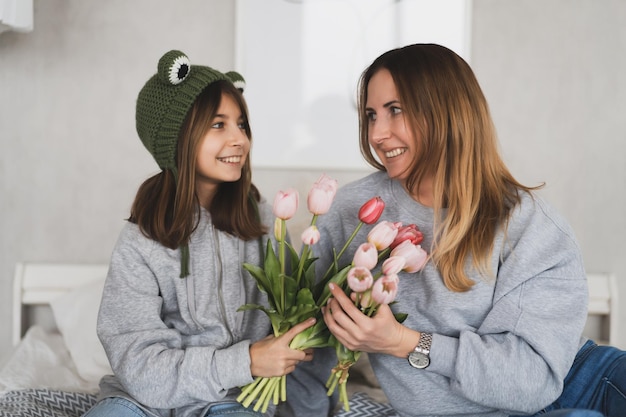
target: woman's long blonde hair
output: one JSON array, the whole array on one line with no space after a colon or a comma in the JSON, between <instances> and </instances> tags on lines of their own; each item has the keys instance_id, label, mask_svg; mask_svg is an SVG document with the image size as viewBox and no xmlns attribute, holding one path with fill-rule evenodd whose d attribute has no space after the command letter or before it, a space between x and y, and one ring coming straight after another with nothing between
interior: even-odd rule
<instances>
[{"instance_id":1,"label":"woman's long blonde hair","mask_svg":"<svg viewBox=\"0 0 626 417\"><path fill-rule=\"evenodd\" d=\"M423 139L406 182L407 189L416 195L423 178L434 178L434 234L431 251L431 258L439 270L446 287L453 291L468 291L475 283L467 276L466 263L470 256L473 267L485 274L493 274L488 265L497 231L507 221L510 211L520 200L520 194L540 187L528 187L521 184L512 176L500 157L496 133L485 97L472 70L464 60L448 48L433 44L415 44L389 51L377 58L362 74L359 85L360 150L367 162L378 170L385 171L384 167L375 157L369 144L368 119L365 111L368 84L373 75L381 69L388 69L394 81L405 117L415 137Z\"/></svg>"}]
</instances>

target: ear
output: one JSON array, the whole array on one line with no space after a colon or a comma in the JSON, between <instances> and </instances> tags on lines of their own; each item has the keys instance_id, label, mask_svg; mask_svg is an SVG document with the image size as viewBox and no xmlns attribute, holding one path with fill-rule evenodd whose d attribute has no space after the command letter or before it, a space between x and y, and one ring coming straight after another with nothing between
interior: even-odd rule
<instances>
[{"instance_id":1,"label":"ear","mask_svg":"<svg viewBox=\"0 0 626 417\"><path fill-rule=\"evenodd\" d=\"M235 86L238 89L243 93L245 89L246 83L245 85L245 80L242 75L235 71L230 71L226 73L225 74L225 75Z\"/></svg>"}]
</instances>

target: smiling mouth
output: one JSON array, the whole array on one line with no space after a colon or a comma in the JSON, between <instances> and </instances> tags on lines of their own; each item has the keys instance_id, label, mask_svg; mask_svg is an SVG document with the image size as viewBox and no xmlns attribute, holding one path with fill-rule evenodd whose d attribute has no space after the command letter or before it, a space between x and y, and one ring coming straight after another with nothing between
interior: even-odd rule
<instances>
[{"instance_id":1,"label":"smiling mouth","mask_svg":"<svg viewBox=\"0 0 626 417\"><path fill-rule=\"evenodd\" d=\"M406 152L408 150L405 148L397 148L390 151L385 152L384 154L386 158L393 158L398 156Z\"/></svg>"},{"instance_id":2,"label":"smiling mouth","mask_svg":"<svg viewBox=\"0 0 626 417\"><path fill-rule=\"evenodd\" d=\"M220 158L216 158L220 161L226 163L233 164L241 162L242 158L242 156L230 156L228 157Z\"/></svg>"}]
</instances>

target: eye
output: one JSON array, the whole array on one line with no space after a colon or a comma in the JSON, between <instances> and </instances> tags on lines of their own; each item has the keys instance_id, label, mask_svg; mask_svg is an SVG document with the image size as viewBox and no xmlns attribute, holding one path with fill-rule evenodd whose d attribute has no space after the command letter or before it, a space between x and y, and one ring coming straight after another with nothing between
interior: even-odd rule
<instances>
[{"instance_id":1,"label":"eye","mask_svg":"<svg viewBox=\"0 0 626 417\"><path fill-rule=\"evenodd\" d=\"M397 115L402 113L402 109L401 108L396 106L392 106L391 108L390 106L390 111L392 115Z\"/></svg>"},{"instance_id":2,"label":"eye","mask_svg":"<svg viewBox=\"0 0 626 417\"><path fill-rule=\"evenodd\" d=\"M375 112L371 111L366 111L365 113L366 119L370 121L371 122L375 121L377 117Z\"/></svg>"},{"instance_id":3,"label":"eye","mask_svg":"<svg viewBox=\"0 0 626 417\"><path fill-rule=\"evenodd\" d=\"M246 130L248 127L248 123L244 121L240 122L238 124L239 129L244 130Z\"/></svg>"},{"instance_id":4,"label":"eye","mask_svg":"<svg viewBox=\"0 0 626 417\"><path fill-rule=\"evenodd\" d=\"M220 122L222 121L218 122L215 122L211 127L211 128L216 129L220 129L224 127L224 122Z\"/></svg>"}]
</instances>

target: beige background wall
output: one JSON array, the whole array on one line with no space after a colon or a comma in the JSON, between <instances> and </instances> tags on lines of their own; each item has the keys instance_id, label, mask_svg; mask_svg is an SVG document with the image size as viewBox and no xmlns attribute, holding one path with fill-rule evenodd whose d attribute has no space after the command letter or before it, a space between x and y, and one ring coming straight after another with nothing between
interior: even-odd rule
<instances>
[{"instance_id":1,"label":"beige background wall","mask_svg":"<svg viewBox=\"0 0 626 417\"><path fill-rule=\"evenodd\" d=\"M10 351L11 300L14 265L17 261L106 262L139 183L157 170L155 165L134 132L134 100L141 85L156 68L156 61L166 49L181 48L195 61L208 64L225 71L233 68L235 60L235 1L225 0L188 0L176 3L159 0L35 0L35 31L25 34L8 32L0 35L0 252L0 364ZM529 184L546 181L545 195L570 220L580 240L589 271L612 271L619 279L619 293L624 305L620 317L626 320L626 244L626 220L623 214L626 203L626 52L626 2L619 0L549 0L472 0L471 62L488 98L501 139L503 153L515 176ZM323 170L302 171L265 167L256 171L254 179L270 199L278 188L295 185L306 189ZM345 171L324 169L344 183L363 174L357 171ZM626 347L626 326L621 326L620 344ZM276 65L270 58L259 65Z\"/></svg>"}]
</instances>

